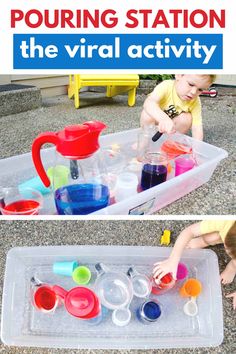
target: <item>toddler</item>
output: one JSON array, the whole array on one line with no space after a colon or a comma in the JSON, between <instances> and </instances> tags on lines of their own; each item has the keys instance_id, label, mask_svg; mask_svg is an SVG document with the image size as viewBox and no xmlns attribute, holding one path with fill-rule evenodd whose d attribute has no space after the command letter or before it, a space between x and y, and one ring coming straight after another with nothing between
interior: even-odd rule
<instances>
[{"instance_id":1,"label":"toddler","mask_svg":"<svg viewBox=\"0 0 236 354\"><path fill-rule=\"evenodd\" d=\"M206 90L214 81L216 77L215 75L207 75L179 74L175 76L175 80L166 80L157 85L151 94L149 94L144 103L140 121L141 127L149 125L158 125L159 132L164 133L172 133L177 132L185 134L191 127L193 139L203 140L203 133L201 109L201 104L199 96L203 90Z\"/></svg>"},{"instance_id":2,"label":"toddler","mask_svg":"<svg viewBox=\"0 0 236 354\"><path fill-rule=\"evenodd\" d=\"M153 271L154 277L162 278L166 273L172 273L175 280L176 278L177 267L181 257L184 248L203 248L209 246L223 243L226 252L231 259L220 276L222 284L228 284L232 282L236 274L236 220L206 220L201 222L193 224L189 226L181 232L176 241L172 251L168 259L164 261L155 263ZM236 310L236 291L233 293L226 296L229 297L233 297L233 306Z\"/></svg>"}]
</instances>

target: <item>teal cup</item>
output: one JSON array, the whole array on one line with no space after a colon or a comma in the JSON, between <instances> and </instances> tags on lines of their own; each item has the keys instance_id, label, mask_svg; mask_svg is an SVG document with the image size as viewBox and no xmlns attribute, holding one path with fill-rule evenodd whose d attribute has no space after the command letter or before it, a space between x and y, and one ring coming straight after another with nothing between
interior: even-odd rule
<instances>
[{"instance_id":1,"label":"teal cup","mask_svg":"<svg viewBox=\"0 0 236 354\"><path fill-rule=\"evenodd\" d=\"M44 195L50 193L51 191L51 189L50 188L46 188L41 180L39 176L37 176L20 184L18 187L20 193L23 193L25 189L31 188L40 192Z\"/></svg>"},{"instance_id":2,"label":"teal cup","mask_svg":"<svg viewBox=\"0 0 236 354\"><path fill-rule=\"evenodd\" d=\"M62 262L55 262L53 265L53 273L56 274L66 276L72 276L72 275L74 271L78 266L78 262L76 261L66 261Z\"/></svg>"}]
</instances>

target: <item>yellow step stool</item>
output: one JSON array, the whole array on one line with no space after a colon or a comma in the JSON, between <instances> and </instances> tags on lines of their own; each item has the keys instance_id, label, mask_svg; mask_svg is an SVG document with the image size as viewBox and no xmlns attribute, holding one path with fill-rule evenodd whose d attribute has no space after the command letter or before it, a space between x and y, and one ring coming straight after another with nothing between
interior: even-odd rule
<instances>
[{"instance_id":1,"label":"yellow step stool","mask_svg":"<svg viewBox=\"0 0 236 354\"><path fill-rule=\"evenodd\" d=\"M68 97L74 99L75 108L79 108L79 92L82 87L91 86L107 86L106 96L111 97L115 96L124 92L128 92L128 105L132 107L135 103L136 89L139 84L139 76L135 74L122 75L116 74L118 75L101 75L103 74L98 75L88 74L80 75L76 74L74 75L70 75L69 78Z\"/></svg>"}]
</instances>

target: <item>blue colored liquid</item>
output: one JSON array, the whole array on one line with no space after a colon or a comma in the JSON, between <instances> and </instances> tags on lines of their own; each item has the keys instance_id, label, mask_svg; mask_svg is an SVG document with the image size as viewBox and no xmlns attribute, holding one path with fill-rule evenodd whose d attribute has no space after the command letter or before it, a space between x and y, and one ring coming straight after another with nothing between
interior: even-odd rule
<instances>
[{"instance_id":1,"label":"blue colored liquid","mask_svg":"<svg viewBox=\"0 0 236 354\"><path fill-rule=\"evenodd\" d=\"M147 301L137 312L137 316L140 321L146 323L150 323L155 321L160 317L161 313L161 309L159 305L156 302L152 301Z\"/></svg>"},{"instance_id":2,"label":"blue colored liquid","mask_svg":"<svg viewBox=\"0 0 236 354\"><path fill-rule=\"evenodd\" d=\"M167 167L164 165L157 165L145 164L143 167L141 179L141 186L143 190L145 190L160 184L166 181L167 175Z\"/></svg>"},{"instance_id":3,"label":"blue colored liquid","mask_svg":"<svg viewBox=\"0 0 236 354\"><path fill-rule=\"evenodd\" d=\"M57 210L59 215L85 215L94 212L107 206L109 202L109 190L107 186L100 184L76 184L59 188L55 192L55 202Z\"/></svg>"}]
</instances>

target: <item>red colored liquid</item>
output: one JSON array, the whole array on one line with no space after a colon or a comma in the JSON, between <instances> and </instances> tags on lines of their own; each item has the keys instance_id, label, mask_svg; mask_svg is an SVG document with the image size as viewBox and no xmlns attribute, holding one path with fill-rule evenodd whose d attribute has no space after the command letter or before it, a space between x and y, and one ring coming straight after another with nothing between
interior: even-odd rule
<instances>
[{"instance_id":1,"label":"red colored liquid","mask_svg":"<svg viewBox=\"0 0 236 354\"><path fill-rule=\"evenodd\" d=\"M156 285L152 287L152 293L157 294L155 295L163 293L163 291L166 291L170 289L174 286L175 282L171 274L169 273L162 277L160 281L156 283L154 278L154 283L155 281Z\"/></svg>"},{"instance_id":2,"label":"red colored liquid","mask_svg":"<svg viewBox=\"0 0 236 354\"><path fill-rule=\"evenodd\" d=\"M176 142L177 141L174 141L168 140L164 142L161 147L161 151L167 154L169 158L174 158L179 156L180 155L185 154L189 154L192 152L192 148L184 144Z\"/></svg>"},{"instance_id":3,"label":"red colored liquid","mask_svg":"<svg viewBox=\"0 0 236 354\"><path fill-rule=\"evenodd\" d=\"M39 287L41 288L37 289L34 295L34 299L36 307L39 309L48 311L52 310L55 306L56 302L56 296L54 291L49 288L45 287Z\"/></svg>"},{"instance_id":4,"label":"red colored liquid","mask_svg":"<svg viewBox=\"0 0 236 354\"><path fill-rule=\"evenodd\" d=\"M3 213L6 214L16 213L27 215L37 215L38 213L38 209L40 205L39 202L32 200L20 200L6 205L3 210Z\"/></svg>"}]
</instances>

